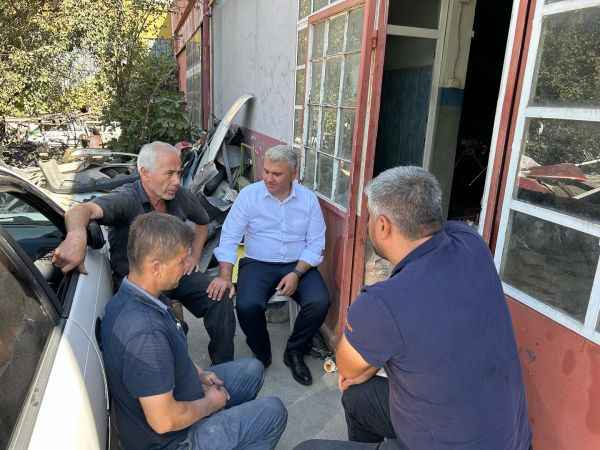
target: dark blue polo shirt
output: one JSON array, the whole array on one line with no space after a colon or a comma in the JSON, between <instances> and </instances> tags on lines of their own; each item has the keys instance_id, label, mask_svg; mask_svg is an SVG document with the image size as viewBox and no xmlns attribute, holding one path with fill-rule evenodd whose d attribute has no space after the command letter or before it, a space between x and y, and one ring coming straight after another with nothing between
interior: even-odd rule
<instances>
[{"instance_id":1,"label":"dark blue polo shirt","mask_svg":"<svg viewBox=\"0 0 600 450\"><path fill-rule=\"evenodd\" d=\"M345 335L351 344L370 365L385 368L389 378L391 419L398 437L412 450L529 450L531 435L520 365L510 317L499 278L487 246L477 233L464 224L452 222L404 258L395 268L389 279L365 288L359 298L350 307Z\"/></svg>"},{"instance_id":2,"label":"dark blue polo shirt","mask_svg":"<svg viewBox=\"0 0 600 450\"><path fill-rule=\"evenodd\" d=\"M147 423L139 398L165 393L172 390L177 401L192 401L203 397L203 391L196 367L189 356L186 336L167 305L169 301L165 296L157 299L125 279L119 290L107 305L101 328L101 334L104 362L121 440L127 450L158 449L174 449L187 435L187 429L159 435Z\"/></svg>"},{"instance_id":3,"label":"dark blue polo shirt","mask_svg":"<svg viewBox=\"0 0 600 450\"><path fill-rule=\"evenodd\" d=\"M93 200L103 211L103 218L98 221L101 225L109 226L110 260L113 271L121 278L127 275L129 271L127 255L127 247L129 227L137 216L154 210L140 180L120 186L110 193L98 197ZM173 199L165 202L168 213L173 215L184 221L189 220L199 225L206 225L209 221L209 217L196 195L184 188L180 188Z\"/></svg>"}]
</instances>

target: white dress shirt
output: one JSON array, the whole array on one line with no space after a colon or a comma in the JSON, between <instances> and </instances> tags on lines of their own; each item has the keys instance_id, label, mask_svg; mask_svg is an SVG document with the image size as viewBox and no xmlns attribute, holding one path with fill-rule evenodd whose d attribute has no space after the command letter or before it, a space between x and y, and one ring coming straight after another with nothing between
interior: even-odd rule
<instances>
[{"instance_id":1,"label":"white dress shirt","mask_svg":"<svg viewBox=\"0 0 600 450\"><path fill-rule=\"evenodd\" d=\"M219 262L227 262L235 264L237 257L237 247L244 236L246 257L265 262L279 262L286 263L301 260L313 266L317 266L322 262L325 245L325 223L317 197L312 191L296 182L293 183L291 193L285 200L281 201L270 194L263 181L259 181L242 189L227 216L222 229L219 246L214 253Z\"/></svg>"}]
</instances>

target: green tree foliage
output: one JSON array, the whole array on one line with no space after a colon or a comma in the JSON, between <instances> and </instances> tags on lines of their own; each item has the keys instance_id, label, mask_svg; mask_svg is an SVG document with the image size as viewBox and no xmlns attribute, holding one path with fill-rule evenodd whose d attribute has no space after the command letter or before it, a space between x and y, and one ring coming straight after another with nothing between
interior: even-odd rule
<instances>
[{"instance_id":1,"label":"green tree foliage","mask_svg":"<svg viewBox=\"0 0 600 450\"><path fill-rule=\"evenodd\" d=\"M148 36L157 36L170 4L170 0L0 0L0 115L22 116L71 112L85 107L98 114L107 122L118 121L122 124L122 137L116 145L123 150L136 151L142 143L156 138L172 142L187 136L190 127L185 111L183 98L177 90L177 67L174 55L156 55L150 48Z\"/></svg>"}]
</instances>

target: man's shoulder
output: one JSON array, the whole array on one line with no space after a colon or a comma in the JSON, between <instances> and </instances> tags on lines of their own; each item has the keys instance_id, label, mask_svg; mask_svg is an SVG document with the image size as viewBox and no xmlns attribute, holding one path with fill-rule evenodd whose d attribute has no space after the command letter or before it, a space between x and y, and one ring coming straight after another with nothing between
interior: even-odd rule
<instances>
[{"instance_id":1,"label":"man's shoulder","mask_svg":"<svg viewBox=\"0 0 600 450\"><path fill-rule=\"evenodd\" d=\"M111 328L106 330L113 338L127 340L137 335L144 334L151 334L155 332L164 332L166 328L163 315L156 309L147 305L141 301L138 301L126 293L119 290L108 303L105 309L105 314L102 324Z\"/></svg>"},{"instance_id":2,"label":"man's shoulder","mask_svg":"<svg viewBox=\"0 0 600 450\"><path fill-rule=\"evenodd\" d=\"M92 200L93 202L98 204L103 207L109 206L115 202L120 202L125 201L127 202L136 200L136 182L131 182L120 186L114 189L110 192L106 194L97 197Z\"/></svg>"},{"instance_id":3,"label":"man's shoulder","mask_svg":"<svg viewBox=\"0 0 600 450\"><path fill-rule=\"evenodd\" d=\"M296 193L304 197L311 198L309 199L317 201L317 197L314 191L298 182L294 182L294 187L296 191Z\"/></svg>"},{"instance_id":4,"label":"man's shoulder","mask_svg":"<svg viewBox=\"0 0 600 450\"><path fill-rule=\"evenodd\" d=\"M266 192L266 188L264 183L261 179L261 181L257 181L248 185L240 190L238 194L237 198L243 201L246 200L258 198L258 196L264 195Z\"/></svg>"}]
</instances>

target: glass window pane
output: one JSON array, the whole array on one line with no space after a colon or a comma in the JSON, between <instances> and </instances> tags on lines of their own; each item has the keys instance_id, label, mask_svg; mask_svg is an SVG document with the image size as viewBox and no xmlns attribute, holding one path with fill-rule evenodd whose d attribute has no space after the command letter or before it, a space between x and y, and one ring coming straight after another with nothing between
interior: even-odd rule
<instances>
[{"instance_id":1,"label":"glass window pane","mask_svg":"<svg viewBox=\"0 0 600 450\"><path fill-rule=\"evenodd\" d=\"M316 153L313 149L305 148L304 172L303 177L303 184L311 189L314 189L315 173Z\"/></svg>"},{"instance_id":2,"label":"glass window pane","mask_svg":"<svg viewBox=\"0 0 600 450\"><path fill-rule=\"evenodd\" d=\"M421 0L417 2L413 0L394 0L389 2L389 18L388 23L394 25L406 26L423 28L436 29L438 26L440 11L440 0Z\"/></svg>"},{"instance_id":3,"label":"glass window pane","mask_svg":"<svg viewBox=\"0 0 600 450\"><path fill-rule=\"evenodd\" d=\"M331 198L332 194L333 166L333 158L322 154L318 152L317 171L317 190L328 198Z\"/></svg>"},{"instance_id":4,"label":"glass window pane","mask_svg":"<svg viewBox=\"0 0 600 450\"><path fill-rule=\"evenodd\" d=\"M300 66L306 64L307 53L308 45L308 28L304 28L298 32L297 47L297 65Z\"/></svg>"},{"instance_id":5,"label":"glass window pane","mask_svg":"<svg viewBox=\"0 0 600 450\"><path fill-rule=\"evenodd\" d=\"M310 148L316 149L318 144L317 140L319 117L319 107L309 107L308 127L308 131L307 144Z\"/></svg>"},{"instance_id":6,"label":"glass window pane","mask_svg":"<svg viewBox=\"0 0 600 450\"><path fill-rule=\"evenodd\" d=\"M342 14L330 20L329 22L328 39L327 54L330 55L342 52L343 51L346 14Z\"/></svg>"},{"instance_id":7,"label":"glass window pane","mask_svg":"<svg viewBox=\"0 0 600 450\"><path fill-rule=\"evenodd\" d=\"M360 50L362 34L364 11L362 7L357 9L350 11L349 16L346 47L346 52L356 51Z\"/></svg>"},{"instance_id":8,"label":"glass window pane","mask_svg":"<svg viewBox=\"0 0 600 450\"><path fill-rule=\"evenodd\" d=\"M551 15L544 18L536 78L535 90L532 101L538 105L583 106L600 106L600 21L600 7L595 7L564 13Z\"/></svg>"},{"instance_id":9,"label":"glass window pane","mask_svg":"<svg viewBox=\"0 0 600 450\"><path fill-rule=\"evenodd\" d=\"M545 221L538 218L512 211L501 269L501 276L504 282L545 303L566 313L582 323L586 313L600 251L598 239L592 236Z\"/></svg>"},{"instance_id":10,"label":"glass window pane","mask_svg":"<svg viewBox=\"0 0 600 450\"><path fill-rule=\"evenodd\" d=\"M310 14L311 0L299 0L299 12L298 16L300 20L306 17Z\"/></svg>"},{"instance_id":11,"label":"glass window pane","mask_svg":"<svg viewBox=\"0 0 600 450\"><path fill-rule=\"evenodd\" d=\"M328 154L334 155L335 147L335 139L337 116L337 110L334 108L323 108L322 122L321 131L321 145L319 150Z\"/></svg>"},{"instance_id":12,"label":"glass window pane","mask_svg":"<svg viewBox=\"0 0 600 450\"><path fill-rule=\"evenodd\" d=\"M312 51L311 58L313 59L322 58L324 53L325 25L326 22L322 22L313 26L313 32Z\"/></svg>"},{"instance_id":13,"label":"glass window pane","mask_svg":"<svg viewBox=\"0 0 600 450\"><path fill-rule=\"evenodd\" d=\"M326 6L329 2L329 0L313 0L313 12L317 11L321 9Z\"/></svg>"},{"instance_id":14,"label":"glass window pane","mask_svg":"<svg viewBox=\"0 0 600 450\"><path fill-rule=\"evenodd\" d=\"M294 144L302 145L303 122L304 109L295 109L294 128Z\"/></svg>"},{"instance_id":15,"label":"glass window pane","mask_svg":"<svg viewBox=\"0 0 600 450\"><path fill-rule=\"evenodd\" d=\"M354 126L355 111L350 109L342 109L341 113L340 136L337 156L348 160L352 160L352 141Z\"/></svg>"},{"instance_id":16,"label":"glass window pane","mask_svg":"<svg viewBox=\"0 0 600 450\"><path fill-rule=\"evenodd\" d=\"M52 320L38 301L28 284L19 278L15 268L6 259L4 255L0 255L0 393L0 409L2 417L0 421L0 448L7 448L10 437L32 382L47 339L53 327Z\"/></svg>"},{"instance_id":17,"label":"glass window pane","mask_svg":"<svg viewBox=\"0 0 600 450\"><path fill-rule=\"evenodd\" d=\"M339 204L345 207L347 206L348 196L348 192L350 176L351 163L339 160L338 159L337 164L337 177L335 191L335 196L334 201Z\"/></svg>"},{"instance_id":18,"label":"glass window pane","mask_svg":"<svg viewBox=\"0 0 600 450\"><path fill-rule=\"evenodd\" d=\"M326 60L324 91L323 104L337 106L338 102L341 72L341 64L342 60L341 57L334 57Z\"/></svg>"},{"instance_id":19,"label":"glass window pane","mask_svg":"<svg viewBox=\"0 0 600 450\"><path fill-rule=\"evenodd\" d=\"M306 79L305 74L305 69L301 69L296 71L296 88L295 105L303 105L305 96Z\"/></svg>"},{"instance_id":20,"label":"glass window pane","mask_svg":"<svg viewBox=\"0 0 600 450\"><path fill-rule=\"evenodd\" d=\"M523 152L520 161L520 168L516 185L516 195L518 199L582 218L600 222L600 123L575 121L544 119L532 119L528 121Z\"/></svg>"},{"instance_id":21,"label":"glass window pane","mask_svg":"<svg viewBox=\"0 0 600 450\"><path fill-rule=\"evenodd\" d=\"M358 86L360 56L360 52L345 56L345 63L344 80L342 102L342 106L355 106Z\"/></svg>"},{"instance_id":22,"label":"glass window pane","mask_svg":"<svg viewBox=\"0 0 600 450\"><path fill-rule=\"evenodd\" d=\"M321 97L321 90L322 68L322 62L313 62L311 69L311 80L310 103L313 104L319 104Z\"/></svg>"}]
</instances>

